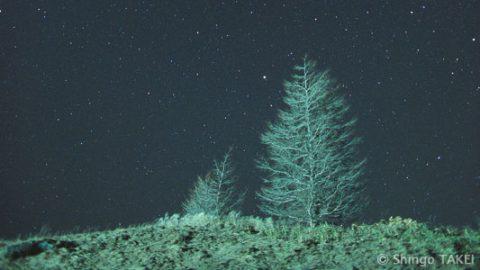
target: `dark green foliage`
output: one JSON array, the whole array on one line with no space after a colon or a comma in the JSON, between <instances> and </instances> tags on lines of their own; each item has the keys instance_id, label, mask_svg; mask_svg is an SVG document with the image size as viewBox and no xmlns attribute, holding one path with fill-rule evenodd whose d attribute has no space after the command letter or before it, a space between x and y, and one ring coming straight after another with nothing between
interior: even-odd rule
<instances>
[{"instance_id":1,"label":"dark green foliage","mask_svg":"<svg viewBox=\"0 0 480 270\"><path fill-rule=\"evenodd\" d=\"M200 214L181 217L179 215L167 216L154 223L108 231L52 236L56 241L73 241L79 245L73 250L62 249L45 251L40 255L12 261L5 257L5 247L0 249L0 269L43 269L47 270L60 269L64 270L75 269L280 269L453 269L480 269L480 260L476 259L474 264L458 265L442 263L441 257L465 254L480 258L480 234L478 230L443 227L433 228L409 219L394 218L371 225L357 224L347 227L325 224L313 227L280 224L269 219L263 219L251 217L240 217L233 214L222 217ZM413 258L433 258L433 264L422 268L416 263L396 263L393 259L395 255ZM385 265L379 265L377 259L382 253L390 259ZM17 241L6 245L19 244Z\"/></svg>"}]
</instances>

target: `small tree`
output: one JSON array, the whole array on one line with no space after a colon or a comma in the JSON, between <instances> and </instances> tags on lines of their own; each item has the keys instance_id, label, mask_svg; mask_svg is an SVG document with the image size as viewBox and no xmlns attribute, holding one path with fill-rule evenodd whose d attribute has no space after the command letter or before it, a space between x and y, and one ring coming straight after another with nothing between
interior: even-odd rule
<instances>
[{"instance_id":1,"label":"small tree","mask_svg":"<svg viewBox=\"0 0 480 270\"><path fill-rule=\"evenodd\" d=\"M193 214L202 213L219 216L226 214L237 209L243 200L244 195L243 193L236 195L234 185L236 181L236 177L233 176L233 167L231 163L231 148L224 156L222 160L215 160L213 169L204 177L199 177L191 193L189 198L183 205L184 212L187 214Z\"/></svg>"},{"instance_id":2,"label":"small tree","mask_svg":"<svg viewBox=\"0 0 480 270\"><path fill-rule=\"evenodd\" d=\"M303 65L294 67L295 72L291 80L284 83L286 94L284 101L288 107L284 110L280 110L278 120L274 123L268 125L268 129L261 137L262 143L267 146L267 155L258 161L258 167L269 175L264 180L265 186L258 195L261 200L260 210L270 215L312 225L321 222L342 222L355 216L365 205L365 197L361 197L362 185L360 179L363 173L365 160L357 160L356 149L360 139L352 134L356 119L348 117L349 108L327 72L317 72L315 63L305 57Z\"/></svg>"}]
</instances>

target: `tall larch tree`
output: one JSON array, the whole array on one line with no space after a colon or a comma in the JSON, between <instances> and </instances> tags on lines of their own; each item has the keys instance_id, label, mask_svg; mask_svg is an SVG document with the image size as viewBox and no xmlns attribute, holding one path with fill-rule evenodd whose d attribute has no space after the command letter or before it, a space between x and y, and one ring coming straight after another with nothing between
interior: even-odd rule
<instances>
[{"instance_id":1,"label":"tall larch tree","mask_svg":"<svg viewBox=\"0 0 480 270\"><path fill-rule=\"evenodd\" d=\"M317 70L316 63L305 57L303 64L295 67L291 80L284 82L285 94L284 101L286 108L279 111L277 121L268 124L267 131L262 134L261 141L266 147L266 154L258 162L258 167L265 172L264 186L257 195L261 201L260 210L268 215L314 226L321 222L342 223L358 215L367 202L363 193L364 185L362 178L366 159L359 159L358 146L361 140L354 133L356 118L352 117L349 108L338 87L330 77L328 71L321 72Z\"/></svg>"}]
</instances>

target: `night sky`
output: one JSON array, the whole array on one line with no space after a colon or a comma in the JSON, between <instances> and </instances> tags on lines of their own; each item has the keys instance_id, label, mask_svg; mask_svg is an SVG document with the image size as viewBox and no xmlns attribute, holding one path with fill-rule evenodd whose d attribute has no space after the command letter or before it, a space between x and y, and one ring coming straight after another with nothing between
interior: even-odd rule
<instances>
[{"instance_id":1,"label":"night sky","mask_svg":"<svg viewBox=\"0 0 480 270\"><path fill-rule=\"evenodd\" d=\"M197 176L206 174L214 159L221 157L231 144L240 187L249 191L243 210L244 214L259 215L254 194L262 184L261 175L253 161L264 152L259 137L268 122L275 120L277 109L282 108L283 82L306 54L317 60L321 69L329 69L342 88L354 114L359 118L357 132L365 139L360 152L368 159L366 182L371 203L363 218L366 223L396 215L445 224L472 225L480 215L480 124L480 1L439 1L89 1L0 1L0 236L9 237L38 231L44 224L55 230L94 227L103 228L151 221L165 214L178 212Z\"/></svg>"}]
</instances>

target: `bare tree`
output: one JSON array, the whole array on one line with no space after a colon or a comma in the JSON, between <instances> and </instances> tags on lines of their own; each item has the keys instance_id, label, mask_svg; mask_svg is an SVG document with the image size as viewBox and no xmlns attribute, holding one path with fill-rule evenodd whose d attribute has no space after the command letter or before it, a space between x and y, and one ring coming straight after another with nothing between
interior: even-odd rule
<instances>
[{"instance_id":1,"label":"bare tree","mask_svg":"<svg viewBox=\"0 0 480 270\"><path fill-rule=\"evenodd\" d=\"M213 169L204 177L199 177L191 193L190 197L183 205L184 212L187 214L203 213L218 216L226 214L237 209L242 201L244 193L236 194L234 186L236 179L233 175L233 167L231 163L231 148L224 156L222 160L215 160Z\"/></svg>"},{"instance_id":2,"label":"bare tree","mask_svg":"<svg viewBox=\"0 0 480 270\"><path fill-rule=\"evenodd\" d=\"M278 120L268 125L268 129L261 137L262 143L267 146L267 154L258 161L258 167L267 173L262 190L257 194L262 202L260 209L266 214L308 224L312 226L320 222L343 222L357 215L366 204L365 197L361 194L363 187L361 179L364 169L365 160L357 158L357 147L361 139L353 134L356 119L348 116L350 109L327 72L316 71L316 64L305 57L303 65L297 66L291 80L284 83L286 94L284 98L287 108L279 111Z\"/></svg>"}]
</instances>

